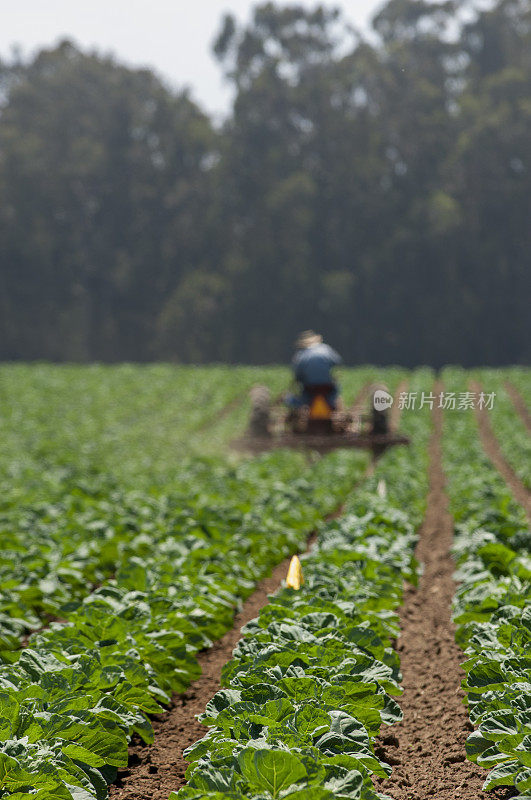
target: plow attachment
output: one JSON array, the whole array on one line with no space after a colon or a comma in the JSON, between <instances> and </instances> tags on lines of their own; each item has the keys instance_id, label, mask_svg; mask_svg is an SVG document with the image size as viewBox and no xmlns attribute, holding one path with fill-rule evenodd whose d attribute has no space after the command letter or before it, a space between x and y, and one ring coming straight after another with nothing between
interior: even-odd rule
<instances>
[{"instance_id":1,"label":"plow attachment","mask_svg":"<svg viewBox=\"0 0 531 800\"><path fill-rule=\"evenodd\" d=\"M374 455L379 455L392 446L409 444L409 438L389 428L387 418L380 412L362 413L359 405L347 410L341 408L325 410L323 397L318 396L311 405L288 409L278 401L271 405L268 388L260 386L252 389L250 394L252 406L248 429L244 435L232 442L232 447L241 452L259 453L279 448L306 449L324 453L340 448L357 448L373 450Z\"/></svg>"}]
</instances>

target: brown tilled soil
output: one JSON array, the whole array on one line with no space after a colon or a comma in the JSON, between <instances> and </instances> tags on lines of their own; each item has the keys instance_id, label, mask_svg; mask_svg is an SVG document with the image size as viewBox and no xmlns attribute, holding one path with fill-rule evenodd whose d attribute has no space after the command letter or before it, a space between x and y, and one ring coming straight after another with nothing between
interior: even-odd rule
<instances>
[{"instance_id":1,"label":"brown tilled soil","mask_svg":"<svg viewBox=\"0 0 531 800\"><path fill-rule=\"evenodd\" d=\"M207 729L196 721L196 715L204 712L206 704L221 687L220 682L222 668L231 658L232 652L241 636L241 628L249 621L257 616L260 610L268 601L268 596L278 589L282 580L286 576L290 560L286 558L274 569L270 577L260 583L235 617L232 629L210 648L197 656L202 672L201 676L183 695L174 695L168 712L152 716L155 737L153 745L145 746L136 734L129 748L129 763L127 769L119 771L116 783L110 787L110 797L114 800L167 800L170 792L179 789L185 782L186 761L183 756L183 750L205 735ZM325 517L327 521L338 517L343 513L344 503ZM308 538L308 548L312 545L316 537L315 531Z\"/></svg>"},{"instance_id":2,"label":"brown tilled soil","mask_svg":"<svg viewBox=\"0 0 531 800\"><path fill-rule=\"evenodd\" d=\"M255 616L267 602L268 595L275 591L287 573L289 558L276 567L271 576L260 583L253 595L245 602L241 611L236 617L233 628L210 649L199 654L198 658L202 671L201 677L182 695L174 696L169 712L153 717L155 736L154 745L145 746L136 736L130 748L129 768L120 772L115 786L111 787L110 796L116 800L167 800L171 791L175 791L184 784L184 775L187 765L182 753L184 749L205 735L207 729L196 721L195 716L204 712L206 704L219 689L221 669L231 657L234 648L240 637L240 628Z\"/></svg>"},{"instance_id":3,"label":"brown tilled soil","mask_svg":"<svg viewBox=\"0 0 531 800\"><path fill-rule=\"evenodd\" d=\"M374 781L379 790L391 795L396 800L478 800L492 798L503 800L515 795L511 790L499 789L486 794L481 789L487 771L465 760L465 740L471 729L460 684L464 674L459 665L465 657L454 641L454 627L450 621L451 603L455 588L452 576L454 566L449 553L453 534L452 519L448 512L441 461L440 442L443 413L438 408L435 412L435 431L430 448L430 488L426 517L420 533L417 555L425 569L418 589L407 586L401 613L402 632L398 644L402 666L404 695L399 699L405 718L380 738L377 754L394 767L391 779ZM210 649L198 655L203 674L184 695L174 697L169 711L154 718L155 743L148 747L135 738L131 746L129 769L120 771L115 787L111 787L111 799L120 800L167 800L169 793L183 786L186 766L182 751L207 732L195 719L218 689L221 669L228 660L240 636L240 628L257 614L287 572L287 560L277 567L270 578L262 582L235 619L234 627Z\"/></svg>"},{"instance_id":4,"label":"brown tilled soil","mask_svg":"<svg viewBox=\"0 0 531 800\"><path fill-rule=\"evenodd\" d=\"M481 789L487 772L465 759L465 740L472 729L463 700L464 694L460 687L464 674L459 666L464 657L454 640L454 627L450 620L452 598L456 589L452 576L454 566L449 552L453 535L452 519L448 511L441 460L440 442L442 419L441 410L435 412L435 429L430 448L430 487L427 510L416 552L424 570L418 589L407 586L401 613L401 634L397 647L401 660L404 694L398 699L404 715L403 721L389 729L379 740L378 756L393 766L392 776L386 780L375 779L378 789L398 800L473 800L510 797L504 790L484 794Z\"/></svg>"},{"instance_id":5,"label":"brown tilled soil","mask_svg":"<svg viewBox=\"0 0 531 800\"><path fill-rule=\"evenodd\" d=\"M510 397L517 411L528 430L531 434L531 414L523 398L514 385L507 381L504 384L506 390Z\"/></svg>"},{"instance_id":6,"label":"brown tilled soil","mask_svg":"<svg viewBox=\"0 0 531 800\"><path fill-rule=\"evenodd\" d=\"M476 407L476 416L478 421L480 436L483 448L494 465L498 470L508 485L517 501L525 510L531 523L531 494L518 477L503 455L499 444L490 422L488 411ZM476 382L471 382L471 391L480 392L482 387Z\"/></svg>"}]
</instances>

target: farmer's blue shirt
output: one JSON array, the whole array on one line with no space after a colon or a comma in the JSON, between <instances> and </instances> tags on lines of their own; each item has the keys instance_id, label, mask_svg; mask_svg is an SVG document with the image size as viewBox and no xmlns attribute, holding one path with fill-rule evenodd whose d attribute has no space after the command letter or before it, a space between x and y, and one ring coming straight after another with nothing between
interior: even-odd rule
<instances>
[{"instance_id":1,"label":"farmer's blue shirt","mask_svg":"<svg viewBox=\"0 0 531 800\"><path fill-rule=\"evenodd\" d=\"M334 382L331 374L331 369L341 363L341 356L324 342L316 345L297 351L292 361L296 379L305 386L331 384Z\"/></svg>"}]
</instances>

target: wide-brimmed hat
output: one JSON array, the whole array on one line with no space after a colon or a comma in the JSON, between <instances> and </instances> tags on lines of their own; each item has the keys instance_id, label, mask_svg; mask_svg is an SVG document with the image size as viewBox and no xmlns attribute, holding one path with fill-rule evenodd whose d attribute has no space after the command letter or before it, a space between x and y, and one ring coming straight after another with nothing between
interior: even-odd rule
<instances>
[{"instance_id":1,"label":"wide-brimmed hat","mask_svg":"<svg viewBox=\"0 0 531 800\"><path fill-rule=\"evenodd\" d=\"M298 349L303 349L322 343L323 339L322 335L316 333L312 330L306 330L301 333L298 337L295 344Z\"/></svg>"}]
</instances>

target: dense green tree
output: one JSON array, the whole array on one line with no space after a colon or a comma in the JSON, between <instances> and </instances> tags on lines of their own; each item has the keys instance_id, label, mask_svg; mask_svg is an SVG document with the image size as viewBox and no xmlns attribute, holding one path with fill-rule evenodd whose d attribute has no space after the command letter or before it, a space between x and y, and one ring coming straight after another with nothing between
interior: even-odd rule
<instances>
[{"instance_id":1,"label":"dense green tree","mask_svg":"<svg viewBox=\"0 0 531 800\"><path fill-rule=\"evenodd\" d=\"M1 356L18 358L141 359L152 355L154 323L161 304L180 276L215 258L203 209L211 196L209 170L216 146L210 123L185 94L174 96L148 70L134 71L97 56L83 54L67 40L54 50L41 52L31 64L16 67L0 121L0 224L2 248L2 282L6 303L2 317Z\"/></svg>"},{"instance_id":2,"label":"dense green tree","mask_svg":"<svg viewBox=\"0 0 531 800\"><path fill-rule=\"evenodd\" d=\"M528 253L531 248L531 0L497 0L479 12L472 0L389 0L373 19L373 36L365 41L333 7L261 3L244 26L229 15L223 19L213 51L234 91L234 108L218 130L185 93L172 91L147 70L132 70L66 42L26 62L18 58L0 65L0 358L233 360L256 362L286 360L298 329L317 326L350 362L504 363L530 360Z\"/></svg>"},{"instance_id":3,"label":"dense green tree","mask_svg":"<svg viewBox=\"0 0 531 800\"><path fill-rule=\"evenodd\" d=\"M464 28L462 39L463 49L467 56L466 85L459 99L458 134L446 165L448 187L461 210L462 224L454 237L459 244L459 270L457 278L466 307L460 310L462 319L467 320L467 338L473 351L486 354L491 363L502 363L510 352L512 360L530 361L530 294L529 257L531 243L531 3L520 0L503 0Z\"/></svg>"},{"instance_id":4,"label":"dense green tree","mask_svg":"<svg viewBox=\"0 0 531 800\"><path fill-rule=\"evenodd\" d=\"M258 340L247 338L241 358L252 358L269 320L275 319L275 334L268 333L267 344L278 354L299 327L316 321L351 358L401 359L409 347L415 358L430 360L429 347L419 352L418 326L431 319L421 305L413 326L408 319L412 295L430 299L437 267L430 258L426 219L432 195L440 189L440 167L450 146L454 124L448 114L449 92L445 62L453 53L453 47L441 38L452 8L407 0L392 1L375 20L375 30L382 35L382 48L349 41L337 12L318 8L310 13L299 7L277 10L270 3L257 8L250 27L240 31L228 17L215 47L238 91L233 115L227 128L226 179L242 206L230 208L230 217L243 220L232 243L248 267L248 281L244 276L236 288L238 319L247 319ZM278 217L268 198L296 180L307 187L304 201L291 201ZM303 209L307 228L306 237L299 223ZM304 269L291 260L299 255ZM290 238L289 257L283 243ZM268 282L276 292L266 292Z\"/></svg>"}]
</instances>

